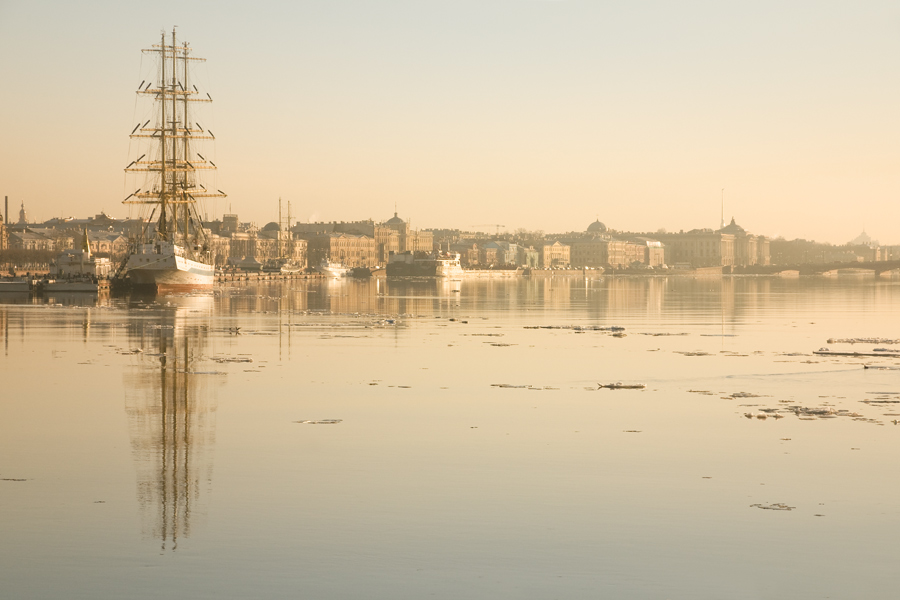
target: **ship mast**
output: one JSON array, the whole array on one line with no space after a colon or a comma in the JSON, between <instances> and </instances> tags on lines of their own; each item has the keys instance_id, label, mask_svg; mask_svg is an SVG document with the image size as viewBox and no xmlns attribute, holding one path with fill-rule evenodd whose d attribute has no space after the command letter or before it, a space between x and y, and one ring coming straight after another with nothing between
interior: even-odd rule
<instances>
[{"instance_id":1,"label":"ship mast","mask_svg":"<svg viewBox=\"0 0 900 600\"><path fill-rule=\"evenodd\" d=\"M152 82L140 86L136 94L152 96L158 107L157 123L150 126L150 120L135 127L129 137L146 139L157 146L130 163L124 170L129 173L143 172L154 178L150 184L137 189L123 201L129 204L153 204L160 210L155 239L175 243L179 237L186 249L190 248L188 241L192 223L195 237L202 232L201 221L195 205L198 198L227 197L221 190L209 191L199 180L197 171L216 170L216 164L198 152L193 153L191 141L214 140L216 136L191 119L191 107L193 102L212 102L211 96L201 97L196 85L189 84L188 61L206 61L191 55L191 48L185 41L178 46L174 27L171 36L171 44L166 44L166 33L161 33L161 43L143 51L155 53L159 56L158 80L155 87Z\"/></svg>"}]
</instances>

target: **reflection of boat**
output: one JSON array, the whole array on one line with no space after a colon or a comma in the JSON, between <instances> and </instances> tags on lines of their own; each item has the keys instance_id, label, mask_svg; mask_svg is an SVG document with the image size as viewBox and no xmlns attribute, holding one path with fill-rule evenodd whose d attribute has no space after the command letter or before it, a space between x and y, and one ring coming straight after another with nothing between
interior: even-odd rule
<instances>
[{"instance_id":1,"label":"reflection of boat","mask_svg":"<svg viewBox=\"0 0 900 600\"><path fill-rule=\"evenodd\" d=\"M262 268L262 272L273 273L296 273L301 271L302 267L298 262L288 258L277 258L266 261Z\"/></svg>"},{"instance_id":2,"label":"reflection of boat","mask_svg":"<svg viewBox=\"0 0 900 600\"><path fill-rule=\"evenodd\" d=\"M341 263L330 261L324 259L314 268L319 272L327 276L334 277L344 277L351 271Z\"/></svg>"},{"instance_id":3,"label":"reflection of boat","mask_svg":"<svg viewBox=\"0 0 900 600\"><path fill-rule=\"evenodd\" d=\"M451 277L456 278L461 277L463 273L460 263L460 255L456 253L417 253L406 252L398 254L391 254L386 270L387 277L431 277L442 278Z\"/></svg>"},{"instance_id":4,"label":"reflection of boat","mask_svg":"<svg viewBox=\"0 0 900 600\"><path fill-rule=\"evenodd\" d=\"M208 487L212 477L212 451L215 433L215 387L221 384L221 374L202 366L207 329L201 324L180 317L178 313L192 313L196 311L166 308L162 317L156 324L137 319L131 326L130 338L134 363L125 374L125 406L137 479L137 494L144 533L161 541L163 549L177 549L179 540L190 536L198 518L202 519L205 508L201 492ZM189 306L197 304L191 299Z\"/></svg>"},{"instance_id":5,"label":"reflection of boat","mask_svg":"<svg viewBox=\"0 0 900 600\"><path fill-rule=\"evenodd\" d=\"M169 45L163 33L160 44L147 51L157 53L159 58L159 79L155 86L152 81L137 90L138 95L151 95L155 100L155 122L151 125L152 118L134 128L130 137L149 142L152 147L141 149L144 153L126 167L125 172L143 172L147 179L124 202L154 206L148 221L159 211L154 232L146 239L147 231L142 232L142 241L135 244L123 268L133 285L161 288L211 287L216 279L209 244L195 205L198 198L225 197L225 193L209 191L199 180L199 171L216 169L215 164L196 151L195 147L203 140L215 140L212 132L203 129L194 119L189 109L193 102L211 102L209 94L202 98L196 86L189 79L189 64L202 59L191 56L191 47L186 43L177 46L174 31Z\"/></svg>"}]
</instances>

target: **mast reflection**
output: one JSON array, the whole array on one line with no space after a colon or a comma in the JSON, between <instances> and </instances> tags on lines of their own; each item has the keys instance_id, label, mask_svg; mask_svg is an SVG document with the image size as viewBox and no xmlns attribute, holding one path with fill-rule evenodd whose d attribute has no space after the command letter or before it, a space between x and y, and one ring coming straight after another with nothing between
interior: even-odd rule
<instances>
[{"instance_id":1,"label":"mast reflection","mask_svg":"<svg viewBox=\"0 0 900 600\"><path fill-rule=\"evenodd\" d=\"M222 375L197 369L206 343L207 326L199 323L189 323L179 309L165 309L158 317L135 324L131 339L144 351L136 354L136 363L131 373L125 374L126 410L137 477L137 494L144 534L161 540L161 549L177 550L179 539L189 537L197 519L205 514L201 491L210 487L212 474L212 451L215 440L215 390Z\"/></svg>"}]
</instances>

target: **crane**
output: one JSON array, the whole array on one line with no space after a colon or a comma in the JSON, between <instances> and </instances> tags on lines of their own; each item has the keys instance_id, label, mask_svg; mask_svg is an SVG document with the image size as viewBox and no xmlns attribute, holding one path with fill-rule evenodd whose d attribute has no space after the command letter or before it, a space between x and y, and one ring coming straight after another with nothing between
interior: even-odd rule
<instances>
[{"instance_id":1,"label":"crane","mask_svg":"<svg viewBox=\"0 0 900 600\"><path fill-rule=\"evenodd\" d=\"M474 224L476 225L471 225L471 227L495 227L496 231L495 235L499 236L499 231L500 227L505 228L506 226L502 224Z\"/></svg>"}]
</instances>

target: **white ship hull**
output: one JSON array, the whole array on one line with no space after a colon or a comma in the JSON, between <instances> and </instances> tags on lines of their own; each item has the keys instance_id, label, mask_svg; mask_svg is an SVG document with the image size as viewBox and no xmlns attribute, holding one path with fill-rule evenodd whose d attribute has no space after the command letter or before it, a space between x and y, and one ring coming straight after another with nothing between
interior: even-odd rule
<instances>
[{"instance_id":1,"label":"white ship hull","mask_svg":"<svg viewBox=\"0 0 900 600\"><path fill-rule=\"evenodd\" d=\"M184 257L181 247L168 243L159 243L155 244L144 244L139 251L129 256L125 269L135 287L154 287L159 290L166 289L188 289L213 287L215 280L215 266Z\"/></svg>"},{"instance_id":2,"label":"white ship hull","mask_svg":"<svg viewBox=\"0 0 900 600\"><path fill-rule=\"evenodd\" d=\"M316 270L328 277L338 278L348 275L350 269L338 263L328 262L323 262L316 266Z\"/></svg>"}]
</instances>

